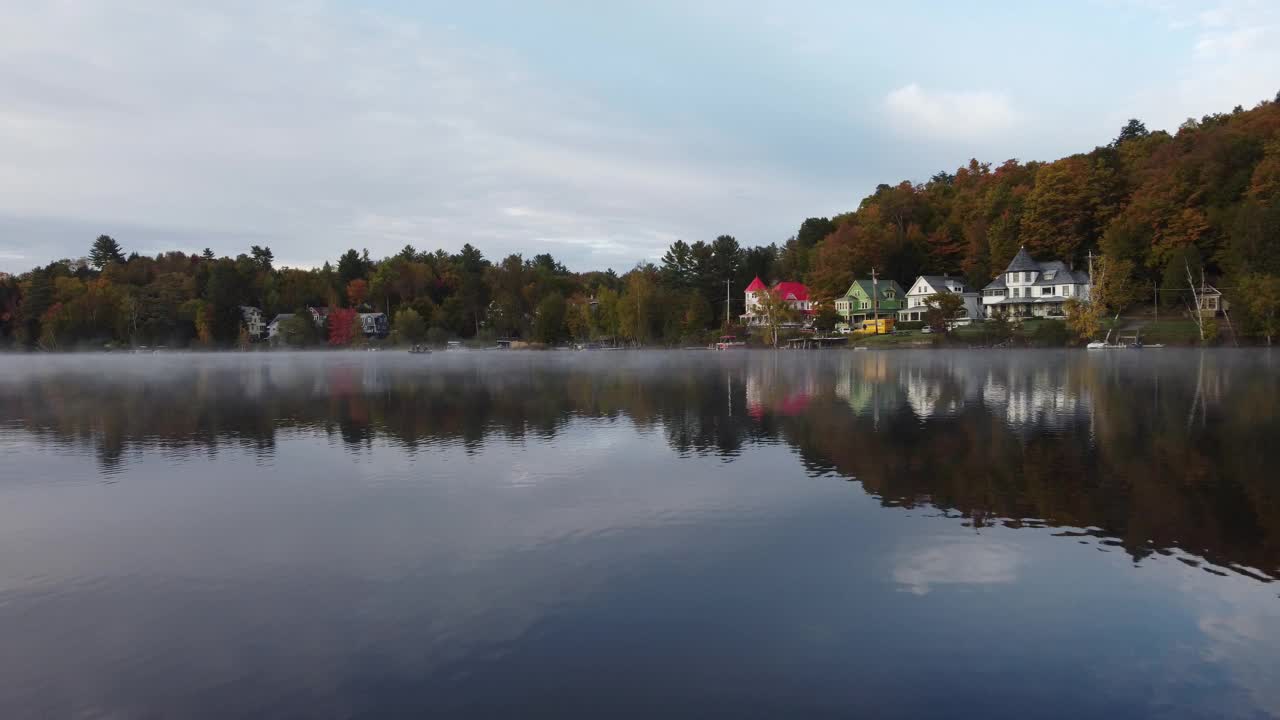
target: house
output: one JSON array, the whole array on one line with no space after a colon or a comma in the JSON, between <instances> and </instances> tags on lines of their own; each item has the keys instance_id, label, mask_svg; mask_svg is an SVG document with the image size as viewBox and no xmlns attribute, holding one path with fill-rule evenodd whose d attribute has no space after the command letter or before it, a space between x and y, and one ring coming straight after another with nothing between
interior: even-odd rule
<instances>
[{"instance_id":1,"label":"house","mask_svg":"<svg viewBox=\"0 0 1280 720\"><path fill-rule=\"evenodd\" d=\"M1091 285L1088 273L1071 269L1067 264L1059 261L1040 262L1033 260L1025 248L1020 248L1006 270L983 289L982 301L987 315L998 312L1017 317L1032 317L1062 316L1064 303L1071 298L1088 299Z\"/></svg>"},{"instance_id":2,"label":"house","mask_svg":"<svg viewBox=\"0 0 1280 720\"><path fill-rule=\"evenodd\" d=\"M766 318L762 311L761 304L765 293L770 290L758 276L745 289L745 311L740 317L743 325L765 325ZM807 286L798 282L779 282L772 289L805 319L814 313Z\"/></svg>"},{"instance_id":3,"label":"house","mask_svg":"<svg viewBox=\"0 0 1280 720\"><path fill-rule=\"evenodd\" d=\"M917 322L925 320L928 309L926 301L931 295L942 292L959 294L963 300L962 317L974 319L981 318L985 315L979 293L972 290L962 279L944 275L922 275L917 278L906 295L905 305L898 313L898 320L902 322Z\"/></svg>"},{"instance_id":4,"label":"house","mask_svg":"<svg viewBox=\"0 0 1280 720\"><path fill-rule=\"evenodd\" d=\"M261 339L265 329L263 319L262 311L258 308L251 306L240 306L240 310L242 315L242 321L252 339Z\"/></svg>"},{"instance_id":5,"label":"house","mask_svg":"<svg viewBox=\"0 0 1280 720\"><path fill-rule=\"evenodd\" d=\"M312 317L315 326L320 329L325 329L327 326L329 311L329 307L308 307L308 310Z\"/></svg>"},{"instance_id":6,"label":"house","mask_svg":"<svg viewBox=\"0 0 1280 720\"><path fill-rule=\"evenodd\" d=\"M381 312L375 312L371 313L358 313L364 334L370 337L386 337L389 333L389 323L386 314Z\"/></svg>"},{"instance_id":7,"label":"house","mask_svg":"<svg viewBox=\"0 0 1280 720\"><path fill-rule=\"evenodd\" d=\"M846 325L856 325L868 319L883 317L891 317L903 307L905 295L901 286L895 280L869 279L855 279L844 295L835 301L835 309Z\"/></svg>"},{"instance_id":8,"label":"house","mask_svg":"<svg viewBox=\"0 0 1280 720\"><path fill-rule=\"evenodd\" d=\"M1197 292L1200 316L1205 318L1214 317L1229 310L1229 304L1224 298L1222 293L1214 286L1203 283Z\"/></svg>"},{"instance_id":9,"label":"house","mask_svg":"<svg viewBox=\"0 0 1280 720\"><path fill-rule=\"evenodd\" d=\"M279 335L281 331L281 324L295 316L291 313L283 313L275 316L266 326L266 336L268 340L275 340Z\"/></svg>"}]
</instances>

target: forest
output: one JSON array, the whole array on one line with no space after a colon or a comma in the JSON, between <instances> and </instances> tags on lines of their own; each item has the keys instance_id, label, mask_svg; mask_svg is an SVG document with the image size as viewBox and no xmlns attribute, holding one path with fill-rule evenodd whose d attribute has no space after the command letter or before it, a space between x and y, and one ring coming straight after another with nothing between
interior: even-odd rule
<instances>
[{"instance_id":1,"label":"forest","mask_svg":"<svg viewBox=\"0 0 1280 720\"><path fill-rule=\"evenodd\" d=\"M657 263L645 262L624 271L572 272L548 253L489 258L469 243L456 252L407 247L380 260L354 248L317 268L277 267L270 247L253 246L234 257L176 250L150 255L132 252L108 234L86 242L87 257L58 260L18 275L0 275L0 348L54 350L111 346L230 347L261 341L248 335L240 306L260 307L265 320L286 312L305 317L308 307L331 308L330 317L349 318L357 311L388 313L394 340L413 342L461 338L520 338L542 343L603 340L645 345L704 344L742 311L742 290L754 278L804 281L816 299L828 304L873 269L906 287L920 274L960 274L979 290L1024 246L1038 260L1058 259L1082 267L1091 253L1120 275L1125 292L1108 299L1116 312L1154 297L1175 312L1184 307L1189 273L1215 284L1230 302L1238 333L1268 338L1280 332L1280 94L1253 107L1188 119L1171 133L1131 120L1104 146L1049 162L1009 160L996 164L976 160L918 183L881 184L848 213L804 219L792 237L762 246L744 247L729 233L709 240L675 241ZM323 328L296 321L282 337L289 346L361 343L361 334L331 322Z\"/></svg>"}]
</instances>

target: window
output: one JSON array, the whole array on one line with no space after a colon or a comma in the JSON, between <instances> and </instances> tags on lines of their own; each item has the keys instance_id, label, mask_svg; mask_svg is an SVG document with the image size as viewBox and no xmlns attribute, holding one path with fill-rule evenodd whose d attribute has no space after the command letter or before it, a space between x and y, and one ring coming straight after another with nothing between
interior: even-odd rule
<instances>
[{"instance_id":1,"label":"window","mask_svg":"<svg viewBox=\"0 0 1280 720\"><path fill-rule=\"evenodd\" d=\"M1012 297L1016 298L1020 297L1020 288L1014 288L1012 292Z\"/></svg>"},{"instance_id":2,"label":"window","mask_svg":"<svg viewBox=\"0 0 1280 720\"><path fill-rule=\"evenodd\" d=\"M1053 293L1053 287L1043 287L1041 291L1041 296L1051 296Z\"/></svg>"},{"instance_id":3,"label":"window","mask_svg":"<svg viewBox=\"0 0 1280 720\"><path fill-rule=\"evenodd\" d=\"M1071 292L1071 286L1068 285L1061 288L1060 294L1065 297L1070 296Z\"/></svg>"}]
</instances>

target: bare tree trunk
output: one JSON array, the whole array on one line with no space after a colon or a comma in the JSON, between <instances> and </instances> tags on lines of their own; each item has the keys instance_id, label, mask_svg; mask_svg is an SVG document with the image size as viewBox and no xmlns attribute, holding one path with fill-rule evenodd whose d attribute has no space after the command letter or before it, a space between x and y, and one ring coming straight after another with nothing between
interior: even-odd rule
<instances>
[{"instance_id":1,"label":"bare tree trunk","mask_svg":"<svg viewBox=\"0 0 1280 720\"><path fill-rule=\"evenodd\" d=\"M1205 338L1204 325L1201 310L1201 296L1196 290L1194 280L1189 267L1189 263L1184 259L1184 265L1188 279L1193 298L1193 317L1198 327L1200 338L1203 344ZM1203 268L1201 272L1203 276Z\"/></svg>"}]
</instances>

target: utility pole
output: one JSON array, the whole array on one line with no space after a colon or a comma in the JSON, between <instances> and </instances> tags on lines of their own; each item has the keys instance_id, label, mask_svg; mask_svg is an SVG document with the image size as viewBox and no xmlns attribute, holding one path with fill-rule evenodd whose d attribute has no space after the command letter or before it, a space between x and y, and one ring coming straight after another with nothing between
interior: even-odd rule
<instances>
[{"instance_id":1,"label":"utility pole","mask_svg":"<svg viewBox=\"0 0 1280 720\"><path fill-rule=\"evenodd\" d=\"M873 267L871 272L873 287L872 299L873 311L873 318L875 334L879 334L878 309L878 278L876 269Z\"/></svg>"},{"instance_id":2,"label":"utility pole","mask_svg":"<svg viewBox=\"0 0 1280 720\"><path fill-rule=\"evenodd\" d=\"M726 302L725 325L726 333L731 325L730 319L731 305L730 284L731 280L726 278L725 282L726 288Z\"/></svg>"}]
</instances>

